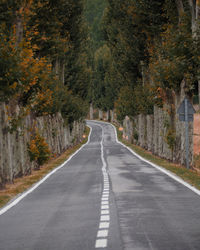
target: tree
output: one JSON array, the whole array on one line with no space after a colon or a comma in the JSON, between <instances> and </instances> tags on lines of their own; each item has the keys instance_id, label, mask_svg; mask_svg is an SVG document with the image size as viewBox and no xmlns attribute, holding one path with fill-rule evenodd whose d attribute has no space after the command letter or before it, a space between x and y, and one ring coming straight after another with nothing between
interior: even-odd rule
<instances>
[{"instance_id":1,"label":"tree","mask_svg":"<svg viewBox=\"0 0 200 250\"><path fill-rule=\"evenodd\" d=\"M128 86L132 89L133 93L137 92L141 101L145 99L147 103L151 106L150 110L152 110L152 104L161 105L157 98L159 88L167 92L172 91L180 92L180 84L184 78L185 84L185 91L190 95L192 95L194 87L197 83L199 72L198 66L199 64L199 39L195 38L194 33L193 23L197 24L197 17L193 15L198 8L194 1L168 0L159 1L157 0L149 1L145 0L139 1L133 0L129 0L125 2L109 0L107 10L104 19L104 36L111 53L112 60L118 75L116 75L116 82L120 79L121 86ZM144 104L146 111L142 110L140 106L134 105L138 112L144 112L149 113L148 107ZM121 103L125 95L120 95ZM154 101L148 100L148 96Z\"/></svg>"},{"instance_id":2,"label":"tree","mask_svg":"<svg viewBox=\"0 0 200 250\"><path fill-rule=\"evenodd\" d=\"M23 0L16 3L15 5L14 1L2 1L0 4L1 13L0 18L2 22L0 26L0 67L1 71L0 80L0 93L1 101L14 102L20 104L20 113L15 116L9 118L11 126L16 128L18 121L31 112L36 116L57 113L55 112L66 110L66 102L63 100L70 97L71 100L78 100L83 104L82 98L84 98L84 94L79 90L80 99L76 98L73 92L69 90L64 77L64 71L67 64L72 56L75 58L73 66L78 68L78 73L73 79L78 88L83 83L87 82L85 64L78 66L80 59L83 55L81 40L83 36L83 26L82 21L83 3L81 0L76 2L69 0L60 0L57 2L49 0L35 1L27 0ZM76 119L82 118L85 114L83 111L84 104L80 108L77 104L77 108L74 112L74 117L68 122L72 122ZM71 74L75 74L74 68L68 74L66 78ZM87 92L87 84L84 87L84 93Z\"/></svg>"}]
</instances>

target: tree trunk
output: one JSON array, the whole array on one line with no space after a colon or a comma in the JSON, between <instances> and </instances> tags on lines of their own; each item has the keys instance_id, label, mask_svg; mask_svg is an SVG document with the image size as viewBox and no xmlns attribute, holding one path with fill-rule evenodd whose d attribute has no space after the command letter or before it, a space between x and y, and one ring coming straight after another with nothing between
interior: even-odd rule
<instances>
[{"instance_id":1,"label":"tree trunk","mask_svg":"<svg viewBox=\"0 0 200 250\"><path fill-rule=\"evenodd\" d=\"M61 62L61 66L60 79L63 85L64 85L65 81L65 74L64 76L65 72L65 66L64 62Z\"/></svg>"},{"instance_id":2,"label":"tree trunk","mask_svg":"<svg viewBox=\"0 0 200 250\"><path fill-rule=\"evenodd\" d=\"M114 111L112 110L110 110L110 114L111 118L110 116L111 122L114 122Z\"/></svg>"},{"instance_id":3,"label":"tree trunk","mask_svg":"<svg viewBox=\"0 0 200 250\"><path fill-rule=\"evenodd\" d=\"M181 16L184 12L184 8L182 0L176 0L176 4L178 12L179 18L179 23L180 21Z\"/></svg>"},{"instance_id":4,"label":"tree trunk","mask_svg":"<svg viewBox=\"0 0 200 250\"><path fill-rule=\"evenodd\" d=\"M57 56L56 60L54 60L52 64L53 66L52 65L53 70L58 77L59 77L59 73L60 65L59 59Z\"/></svg>"},{"instance_id":5,"label":"tree trunk","mask_svg":"<svg viewBox=\"0 0 200 250\"><path fill-rule=\"evenodd\" d=\"M19 15L17 15L16 20L16 44L15 44L17 48L19 44L22 40L23 38L23 26L22 17Z\"/></svg>"},{"instance_id":6,"label":"tree trunk","mask_svg":"<svg viewBox=\"0 0 200 250\"><path fill-rule=\"evenodd\" d=\"M109 121L110 121L110 112L109 111L110 110L106 111L106 120Z\"/></svg>"},{"instance_id":7,"label":"tree trunk","mask_svg":"<svg viewBox=\"0 0 200 250\"><path fill-rule=\"evenodd\" d=\"M193 0L188 0L188 2L190 6L191 18L192 16L191 23L193 35L195 33L196 29L196 2L195 4L196 0L195 1Z\"/></svg>"},{"instance_id":8,"label":"tree trunk","mask_svg":"<svg viewBox=\"0 0 200 250\"><path fill-rule=\"evenodd\" d=\"M198 80L198 92L199 106L199 110L200 108L200 80Z\"/></svg>"},{"instance_id":9,"label":"tree trunk","mask_svg":"<svg viewBox=\"0 0 200 250\"><path fill-rule=\"evenodd\" d=\"M197 0L196 3L196 18L199 19L200 13L200 0Z\"/></svg>"},{"instance_id":10,"label":"tree trunk","mask_svg":"<svg viewBox=\"0 0 200 250\"><path fill-rule=\"evenodd\" d=\"M93 106L91 102L90 107L90 119L93 120Z\"/></svg>"},{"instance_id":11,"label":"tree trunk","mask_svg":"<svg viewBox=\"0 0 200 250\"><path fill-rule=\"evenodd\" d=\"M99 119L102 120L103 120L103 114L102 110L99 109Z\"/></svg>"}]
</instances>

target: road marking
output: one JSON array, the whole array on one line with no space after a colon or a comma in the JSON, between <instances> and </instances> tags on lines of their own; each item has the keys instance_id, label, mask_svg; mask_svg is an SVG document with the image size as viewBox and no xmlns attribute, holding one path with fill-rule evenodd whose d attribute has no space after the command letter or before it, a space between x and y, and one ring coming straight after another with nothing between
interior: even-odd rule
<instances>
[{"instance_id":1,"label":"road marking","mask_svg":"<svg viewBox=\"0 0 200 250\"><path fill-rule=\"evenodd\" d=\"M101 207L102 211L104 209L109 209L109 206L107 205L102 205Z\"/></svg>"},{"instance_id":2,"label":"road marking","mask_svg":"<svg viewBox=\"0 0 200 250\"><path fill-rule=\"evenodd\" d=\"M103 184L104 188L102 193L101 202L101 213L100 220L99 229L108 229L106 230L100 230L97 232L97 236L95 246L95 248L103 248L107 247L107 240L109 229L110 222L109 201L109 176L107 170L107 166L104 158L103 145L104 134L103 127L99 125L97 125L101 127L102 131L102 139L100 145L101 143L101 158L103 166L102 165Z\"/></svg>"},{"instance_id":3,"label":"road marking","mask_svg":"<svg viewBox=\"0 0 200 250\"><path fill-rule=\"evenodd\" d=\"M101 213L102 215L109 214L109 210L101 210Z\"/></svg>"},{"instance_id":4,"label":"road marking","mask_svg":"<svg viewBox=\"0 0 200 250\"><path fill-rule=\"evenodd\" d=\"M189 189L195 193L200 196L200 190L199 190L192 186L188 183L186 182L182 179L171 172L151 162L145 159L139 155L127 146L118 140L116 128L113 124L109 123L101 122L103 121L98 121L98 123L107 124L111 125L113 127L115 135L116 142L120 144L124 147L128 149L131 153L144 162L148 163L149 164L160 171L164 173L173 179L185 186ZM98 125L96 121L94 120L93 122L97 125Z\"/></svg>"},{"instance_id":5,"label":"road marking","mask_svg":"<svg viewBox=\"0 0 200 250\"><path fill-rule=\"evenodd\" d=\"M100 221L110 221L110 216L108 215L102 215L100 219Z\"/></svg>"},{"instance_id":6,"label":"road marking","mask_svg":"<svg viewBox=\"0 0 200 250\"><path fill-rule=\"evenodd\" d=\"M102 228L108 229L109 228L109 224L111 223L107 222L100 222L99 227L99 229L104 229Z\"/></svg>"},{"instance_id":7,"label":"road marking","mask_svg":"<svg viewBox=\"0 0 200 250\"><path fill-rule=\"evenodd\" d=\"M185 186L198 195L200 195L200 190L198 190L189 184L187 183L177 176L169 171L164 169L161 167L157 165L152 163L140 156L131 149L119 141L117 137L117 132L115 127L111 124L108 125L110 125L113 127L115 134L116 142L120 144L125 148L128 150L135 156L144 162L148 163L150 165L155 168L164 173L176 181L180 183ZM106 185L106 180L110 181L108 179L106 174L107 172L105 168L102 168L102 172L104 177L104 187L102 197L103 198L104 197L103 194L106 192L110 193L109 192L109 182ZM105 204L104 201L102 201L101 212L102 215L106 215L107 212L109 215L109 205L103 205ZM101 222L99 226L99 229L105 229L107 226L108 230L109 228L109 222ZM96 242L96 249L100 243L100 247L103 248L100 242L101 239L99 239L101 234L99 231L103 231L101 230L99 230L97 235L98 236ZM106 246L103 247L108 247L107 246L107 239L102 239L105 240L106 240L106 243L103 241ZM105 162L104 158L103 157L102 163L103 161L103 167ZM101 140L101 150L103 146L102 141ZM142 191L140 190L133 190L136 192ZM101 127L101 126L96 123L95 124L97 125ZM108 223L108 224L102 224L104 223ZM107 124L105 123L101 122L104 124ZM103 132L103 127L102 130ZM98 241L98 245L97 243Z\"/></svg>"},{"instance_id":8,"label":"road marking","mask_svg":"<svg viewBox=\"0 0 200 250\"><path fill-rule=\"evenodd\" d=\"M99 230L97 234L97 236L98 238L103 237L107 237L108 235L108 230Z\"/></svg>"},{"instance_id":9,"label":"road marking","mask_svg":"<svg viewBox=\"0 0 200 250\"><path fill-rule=\"evenodd\" d=\"M96 242L95 248L103 248L107 247L107 239L97 239Z\"/></svg>"},{"instance_id":10,"label":"road marking","mask_svg":"<svg viewBox=\"0 0 200 250\"><path fill-rule=\"evenodd\" d=\"M90 142L90 139L92 131L92 127L88 125L86 125L90 128L90 132L88 137L88 141L83 145L74 153L62 164L53 170L42 179L38 182L32 187L23 193L17 198L15 199L10 203L1 209L0 210L0 215L2 215L6 212L11 208L18 204L19 202L29 194L31 193L37 188L44 182L52 175L60 169L64 167L78 152Z\"/></svg>"}]
</instances>

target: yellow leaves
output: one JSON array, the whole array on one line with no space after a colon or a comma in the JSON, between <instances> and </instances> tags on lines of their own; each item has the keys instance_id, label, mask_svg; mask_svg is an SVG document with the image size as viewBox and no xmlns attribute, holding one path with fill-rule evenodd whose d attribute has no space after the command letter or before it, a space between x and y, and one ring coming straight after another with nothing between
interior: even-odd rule
<instances>
[{"instance_id":1,"label":"yellow leaves","mask_svg":"<svg viewBox=\"0 0 200 250\"><path fill-rule=\"evenodd\" d=\"M43 35L41 38L41 40L46 41L47 41L47 37Z\"/></svg>"},{"instance_id":2,"label":"yellow leaves","mask_svg":"<svg viewBox=\"0 0 200 250\"><path fill-rule=\"evenodd\" d=\"M47 90L38 93L36 99L37 100L36 103L37 105L37 102L44 106L48 106L53 104L52 97L53 92L49 89L45 89Z\"/></svg>"},{"instance_id":3,"label":"yellow leaves","mask_svg":"<svg viewBox=\"0 0 200 250\"><path fill-rule=\"evenodd\" d=\"M28 150L31 162L32 161L36 161L39 166L45 163L49 159L50 155L50 150L48 145L45 140L39 133L37 129L36 130L34 134L33 134L29 144L28 145Z\"/></svg>"},{"instance_id":4,"label":"yellow leaves","mask_svg":"<svg viewBox=\"0 0 200 250\"><path fill-rule=\"evenodd\" d=\"M12 89L16 89L17 85L17 82L15 82L9 87Z\"/></svg>"},{"instance_id":5,"label":"yellow leaves","mask_svg":"<svg viewBox=\"0 0 200 250\"><path fill-rule=\"evenodd\" d=\"M25 113L34 112L36 115L47 114L51 112L53 104L58 95L57 92L59 92L54 85L58 84L59 76L54 76L50 59L46 57L40 58L37 53L40 48L41 44L35 45L34 43L41 34L38 30L38 22L36 22L30 27L28 23L29 19L36 14L34 11L35 6L40 7L45 4L40 1L35 5L34 0L21 1L20 8L15 12L19 27L22 26L23 36L22 40L17 41L17 34L19 30L18 26L14 24L9 32L6 32L7 25L3 23L0 24L0 35L2 46L0 46L0 58L6 59L4 64L8 65L6 69L3 73L2 82L5 81L5 89L8 93L8 99L11 98L23 105L20 106L21 112L24 116ZM70 47L69 43L70 39L70 34L66 31L62 35L58 32L54 32L51 38L44 33L42 39L44 43L49 39L55 40L56 52L58 55L62 55L68 51ZM60 23L62 27L62 20Z\"/></svg>"},{"instance_id":6,"label":"yellow leaves","mask_svg":"<svg viewBox=\"0 0 200 250\"><path fill-rule=\"evenodd\" d=\"M29 114L31 109L34 113L36 108L38 114L42 109L42 114L48 114L49 107L52 107L53 103L53 91L49 89L53 82L53 81L57 81L57 78L54 79L52 75L52 66L49 62L46 57L40 58L36 58L34 54L34 49L31 45L31 41L27 38L31 33L26 31L23 39L16 49L15 43L16 39L16 28L17 27L13 26L13 32L12 36L9 41L7 36L4 40L8 40L5 44L0 51L1 53L0 55L6 60L7 64L14 61L15 63L15 67L8 67L3 74L3 80L8 82L8 87L13 99L18 100L25 99L24 106L20 107L21 111L20 115L15 120L19 120L25 116L23 115Z\"/></svg>"},{"instance_id":7,"label":"yellow leaves","mask_svg":"<svg viewBox=\"0 0 200 250\"><path fill-rule=\"evenodd\" d=\"M7 118L7 121L11 121L12 119L11 115L10 117L9 115Z\"/></svg>"},{"instance_id":8,"label":"yellow leaves","mask_svg":"<svg viewBox=\"0 0 200 250\"><path fill-rule=\"evenodd\" d=\"M137 18L137 11L134 5L129 5L127 8L127 14L131 16L133 20L134 23L134 19Z\"/></svg>"}]
</instances>

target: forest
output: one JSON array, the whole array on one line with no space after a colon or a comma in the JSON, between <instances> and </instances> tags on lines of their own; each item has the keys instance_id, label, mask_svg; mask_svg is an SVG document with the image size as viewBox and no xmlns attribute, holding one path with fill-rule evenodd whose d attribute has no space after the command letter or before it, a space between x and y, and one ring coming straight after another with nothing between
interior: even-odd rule
<instances>
[{"instance_id":1,"label":"forest","mask_svg":"<svg viewBox=\"0 0 200 250\"><path fill-rule=\"evenodd\" d=\"M181 89L181 82L184 86L184 90L187 96L191 99L198 96L199 74L199 61L200 57L199 50L199 1L183 0L148 1L144 0L140 1L130 0L124 2L123 1L105 1L106 7L103 12L101 21L99 21L100 33L99 46L94 53L94 85L96 90L93 96L93 101L96 106L104 110L116 108L118 120L122 121L126 115L133 117L138 114L152 114L154 105L161 107L167 102L172 102L173 96L180 93ZM97 3L98 7L98 1L91 1Z\"/></svg>"},{"instance_id":2,"label":"forest","mask_svg":"<svg viewBox=\"0 0 200 250\"><path fill-rule=\"evenodd\" d=\"M176 111L183 94L193 101L199 104L200 78L200 41L199 37L200 33L199 17L200 13L200 1L194 0L138 0L75 0L22 0L18 1L10 0L0 0L0 102L6 105L7 128L2 130L6 135L21 131L24 119L29 116L35 119L46 116L53 117L60 113L66 125L73 129L74 121L82 121L87 117L89 104L102 111L115 111L118 122L122 123L127 116L134 122L135 117L139 115L152 115L156 113L157 108L164 110L167 116L163 122L165 130L163 137L172 153L172 158L181 142L178 138L177 133L180 128L176 123ZM34 129L33 137L28 144L28 149L31 160L39 160L39 151L38 147L42 147L42 164L48 157L49 153L48 148L40 134ZM140 136L138 131L133 131L135 141Z\"/></svg>"},{"instance_id":3,"label":"forest","mask_svg":"<svg viewBox=\"0 0 200 250\"><path fill-rule=\"evenodd\" d=\"M42 115L53 114L60 111L68 123L85 116L85 111L84 107L87 94L87 69L87 63L85 58L87 38L87 34L86 27L82 19L83 5L82 1L66 1L62 0L58 1L16 1L1 1L0 6L0 75L0 100L2 101L15 103L20 105L20 111L17 117L14 116L10 117L10 124L13 129L22 118L31 112L37 117Z\"/></svg>"},{"instance_id":4,"label":"forest","mask_svg":"<svg viewBox=\"0 0 200 250\"><path fill-rule=\"evenodd\" d=\"M1 70L0 85L0 95L1 101L19 103L21 108L18 117L10 117L10 124L17 127L17 121L31 111L37 116L45 114L50 114L61 111L63 116L69 123L86 115L87 104L92 102L94 106L103 110L109 110L116 109L118 119L122 121L126 115L132 117L138 113L152 114L154 105L161 106L180 91L180 85L184 80L184 89L188 96L198 95L199 67L199 1L186 0L142 1L129 0L125 2L119 1L80 0L75 2L68 0L60 0L56 2L44 0L31 1L5 1L1 0L0 53L1 57L0 66Z\"/></svg>"},{"instance_id":5,"label":"forest","mask_svg":"<svg viewBox=\"0 0 200 250\"><path fill-rule=\"evenodd\" d=\"M81 0L76 1L68 0L61 0L57 1L47 0L22 0L18 1L10 0L0 0L0 7L0 126L0 186L4 186L6 182L12 182L14 178L25 175L30 174L33 169L37 169L52 157L60 154L79 140L83 129L83 121L87 114L88 85L90 76L87 56L88 32L86 23L83 17L84 9L84 2Z\"/></svg>"}]
</instances>

